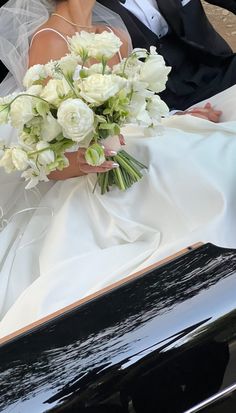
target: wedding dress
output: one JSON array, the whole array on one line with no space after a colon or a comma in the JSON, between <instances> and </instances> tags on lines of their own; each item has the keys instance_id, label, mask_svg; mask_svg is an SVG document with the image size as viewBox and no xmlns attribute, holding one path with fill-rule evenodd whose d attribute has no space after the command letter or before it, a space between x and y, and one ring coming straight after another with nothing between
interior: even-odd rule
<instances>
[{"instance_id":1,"label":"wedding dress","mask_svg":"<svg viewBox=\"0 0 236 413\"><path fill-rule=\"evenodd\" d=\"M15 174L7 175L0 169L1 194L0 199L1 212L0 253L0 337L4 336L106 286L195 242L211 242L219 246L236 248L236 104L236 85L211 100L215 107L224 108L226 115L219 124L190 116L173 116L163 121L163 128L158 136L146 138L141 129L131 125L124 128L127 151L149 167L143 179L124 193L116 189L102 196L99 189L92 193L96 176L90 175L57 182L41 183L36 190L24 190L25 183ZM12 131L6 126L0 129L1 136L11 135Z\"/></svg>"}]
</instances>

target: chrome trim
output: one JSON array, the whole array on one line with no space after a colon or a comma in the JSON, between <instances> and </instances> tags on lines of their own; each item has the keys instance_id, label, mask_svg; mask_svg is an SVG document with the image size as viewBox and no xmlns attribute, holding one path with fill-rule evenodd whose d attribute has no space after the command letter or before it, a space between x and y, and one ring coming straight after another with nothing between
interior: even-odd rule
<instances>
[{"instance_id":1,"label":"chrome trim","mask_svg":"<svg viewBox=\"0 0 236 413\"><path fill-rule=\"evenodd\" d=\"M182 413L195 413L208 406L212 404L212 402L214 402L226 396L232 392L232 391L236 391L236 384L234 384L230 386L210 397L204 401L198 404L194 407Z\"/></svg>"}]
</instances>

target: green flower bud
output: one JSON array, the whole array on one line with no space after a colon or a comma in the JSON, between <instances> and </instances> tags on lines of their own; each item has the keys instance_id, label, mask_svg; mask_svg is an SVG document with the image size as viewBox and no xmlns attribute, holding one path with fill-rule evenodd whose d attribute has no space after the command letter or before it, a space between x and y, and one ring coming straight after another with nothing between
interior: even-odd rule
<instances>
[{"instance_id":1,"label":"green flower bud","mask_svg":"<svg viewBox=\"0 0 236 413\"><path fill-rule=\"evenodd\" d=\"M87 163L92 166L100 166L105 160L105 155L104 150L101 145L97 144L93 144L86 150L85 154L85 158Z\"/></svg>"}]
</instances>

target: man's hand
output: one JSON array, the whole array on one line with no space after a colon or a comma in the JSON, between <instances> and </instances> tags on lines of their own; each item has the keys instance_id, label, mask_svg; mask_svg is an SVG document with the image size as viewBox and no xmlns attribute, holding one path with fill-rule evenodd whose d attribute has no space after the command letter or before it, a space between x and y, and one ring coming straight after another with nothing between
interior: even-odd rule
<instances>
[{"instance_id":1,"label":"man's hand","mask_svg":"<svg viewBox=\"0 0 236 413\"><path fill-rule=\"evenodd\" d=\"M189 109L183 112L179 112L176 114L180 115L182 114L183 115L187 114L193 116L201 118L217 123L220 121L220 117L222 113L223 112L219 110L215 110L211 105L211 103L207 102L204 107L197 107Z\"/></svg>"}]
</instances>

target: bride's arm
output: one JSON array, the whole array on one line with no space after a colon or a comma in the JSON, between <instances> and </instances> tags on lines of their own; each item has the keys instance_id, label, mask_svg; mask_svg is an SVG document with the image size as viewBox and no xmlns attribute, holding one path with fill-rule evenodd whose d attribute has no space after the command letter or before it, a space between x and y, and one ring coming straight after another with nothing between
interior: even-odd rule
<instances>
[{"instance_id":1,"label":"bride's arm","mask_svg":"<svg viewBox=\"0 0 236 413\"><path fill-rule=\"evenodd\" d=\"M118 164L111 161L106 161L101 165L97 167L92 166L88 165L85 159L85 149L80 149L76 152L72 152L65 154L69 161L69 166L61 171L56 170L56 171L50 173L49 179L56 180L63 180L71 178L85 175L90 173L94 173L105 172L118 167ZM106 151L106 156L111 156L115 154L114 151L110 152L111 151Z\"/></svg>"},{"instance_id":2,"label":"bride's arm","mask_svg":"<svg viewBox=\"0 0 236 413\"><path fill-rule=\"evenodd\" d=\"M213 108L210 102L208 102L202 107L197 107L197 106L186 110L182 112L177 112L174 114L179 115L189 115L211 121L211 122L218 123L222 114L222 112L221 110L217 110Z\"/></svg>"}]
</instances>

